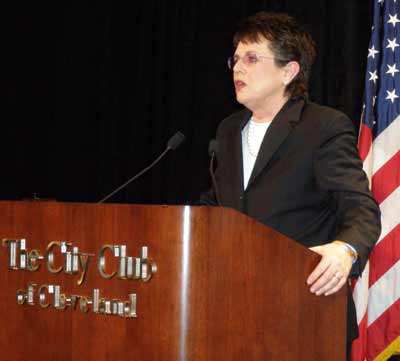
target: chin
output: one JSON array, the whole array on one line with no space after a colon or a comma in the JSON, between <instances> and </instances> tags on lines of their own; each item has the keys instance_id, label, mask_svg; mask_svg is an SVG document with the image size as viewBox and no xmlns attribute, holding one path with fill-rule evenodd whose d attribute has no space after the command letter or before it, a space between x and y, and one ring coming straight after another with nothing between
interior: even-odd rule
<instances>
[{"instance_id":1,"label":"chin","mask_svg":"<svg viewBox=\"0 0 400 361\"><path fill-rule=\"evenodd\" d=\"M236 94L236 98L237 102L245 106L246 106L246 99L243 95L239 93L240 94Z\"/></svg>"}]
</instances>

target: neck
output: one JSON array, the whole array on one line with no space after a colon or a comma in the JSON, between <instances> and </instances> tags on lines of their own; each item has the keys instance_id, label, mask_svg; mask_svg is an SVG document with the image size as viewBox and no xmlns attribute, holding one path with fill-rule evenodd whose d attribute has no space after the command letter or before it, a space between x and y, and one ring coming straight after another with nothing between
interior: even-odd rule
<instances>
[{"instance_id":1,"label":"neck","mask_svg":"<svg viewBox=\"0 0 400 361\"><path fill-rule=\"evenodd\" d=\"M272 121L276 115L287 101L290 98L286 96L287 97L283 97L277 101L271 102L269 102L265 104L263 104L263 106L253 110L253 114L252 116L254 121L258 123L262 123L270 121Z\"/></svg>"}]
</instances>

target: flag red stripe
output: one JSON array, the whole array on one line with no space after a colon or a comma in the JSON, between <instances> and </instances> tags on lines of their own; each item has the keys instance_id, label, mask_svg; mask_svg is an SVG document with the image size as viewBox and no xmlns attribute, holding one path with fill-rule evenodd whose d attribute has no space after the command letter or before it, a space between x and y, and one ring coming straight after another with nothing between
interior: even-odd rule
<instances>
[{"instance_id":1,"label":"flag red stripe","mask_svg":"<svg viewBox=\"0 0 400 361\"><path fill-rule=\"evenodd\" d=\"M372 190L375 198L379 204L385 200L396 188L400 186L400 150L389 160L373 175L372 180Z\"/></svg>"},{"instance_id":2,"label":"flag red stripe","mask_svg":"<svg viewBox=\"0 0 400 361\"><path fill-rule=\"evenodd\" d=\"M367 127L364 123L362 123L360 128L359 145L358 143L360 157L363 162L366 158L370 149L372 142L372 133L371 129Z\"/></svg>"},{"instance_id":3,"label":"flag red stripe","mask_svg":"<svg viewBox=\"0 0 400 361\"><path fill-rule=\"evenodd\" d=\"M370 258L370 266L371 264L369 275L369 288L392 267L400 258L400 222L396 227L383 238L379 244L377 244L371 253Z\"/></svg>"},{"instance_id":4,"label":"flag red stripe","mask_svg":"<svg viewBox=\"0 0 400 361\"><path fill-rule=\"evenodd\" d=\"M400 328L400 300L397 300L392 306L382 313L380 317L371 324L368 328L368 343L368 360L372 360L376 358L385 348L399 336L398 332Z\"/></svg>"},{"instance_id":5,"label":"flag red stripe","mask_svg":"<svg viewBox=\"0 0 400 361\"><path fill-rule=\"evenodd\" d=\"M364 314L364 316L359 325L358 324L359 330L359 337L355 340L353 341L352 345L351 360L354 361L364 361L366 356L366 352L367 328L367 314Z\"/></svg>"}]
</instances>

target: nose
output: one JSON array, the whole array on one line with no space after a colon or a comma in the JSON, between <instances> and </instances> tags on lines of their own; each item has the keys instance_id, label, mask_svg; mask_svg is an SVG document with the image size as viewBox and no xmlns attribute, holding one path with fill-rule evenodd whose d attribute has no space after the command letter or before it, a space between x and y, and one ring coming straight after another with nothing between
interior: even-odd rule
<instances>
[{"instance_id":1,"label":"nose","mask_svg":"<svg viewBox=\"0 0 400 361\"><path fill-rule=\"evenodd\" d=\"M238 57L236 62L233 67L232 71L235 72L244 72L245 68L244 67L244 63L242 58L240 57Z\"/></svg>"}]
</instances>

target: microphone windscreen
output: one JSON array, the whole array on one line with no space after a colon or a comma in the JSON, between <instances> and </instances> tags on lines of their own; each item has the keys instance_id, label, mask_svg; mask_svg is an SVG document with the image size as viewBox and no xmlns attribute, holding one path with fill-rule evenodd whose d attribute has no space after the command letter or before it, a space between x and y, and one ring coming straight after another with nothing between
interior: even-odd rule
<instances>
[{"instance_id":1,"label":"microphone windscreen","mask_svg":"<svg viewBox=\"0 0 400 361\"><path fill-rule=\"evenodd\" d=\"M210 158L213 154L218 155L218 144L217 140L213 139L211 139L209 145L208 152L210 156Z\"/></svg>"},{"instance_id":2,"label":"microphone windscreen","mask_svg":"<svg viewBox=\"0 0 400 361\"><path fill-rule=\"evenodd\" d=\"M186 138L184 134L178 131L178 132L173 135L168 141L167 146L170 149L175 150Z\"/></svg>"}]
</instances>

